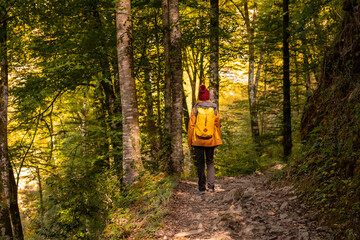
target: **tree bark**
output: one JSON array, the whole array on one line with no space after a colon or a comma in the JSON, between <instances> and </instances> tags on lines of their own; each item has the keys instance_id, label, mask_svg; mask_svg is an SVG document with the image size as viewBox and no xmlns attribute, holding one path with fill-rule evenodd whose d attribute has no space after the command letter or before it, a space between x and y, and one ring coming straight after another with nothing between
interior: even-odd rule
<instances>
[{"instance_id":1,"label":"tree bark","mask_svg":"<svg viewBox=\"0 0 360 240\"><path fill-rule=\"evenodd\" d=\"M205 76L204 71L205 73L204 64L204 53L202 50L200 54L200 58L199 75L199 85L205 85ZM201 49L203 49L203 43L201 43Z\"/></svg>"},{"instance_id":2,"label":"tree bark","mask_svg":"<svg viewBox=\"0 0 360 240\"><path fill-rule=\"evenodd\" d=\"M249 57L248 83L248 94L249 100L250 116L252 136L254 143L259 147L259 128L257 100L257 90L261 67L262 63L263 53L264 49L262 49L262 53L260 57L256 79L254 81L255 71L255 53L254 36L255 26L257 14L257 6L254 2L253 18L251 22L248 5L248 0L244 0L244 12L237 6L233 0L230 0L235 6L241 14L245 22L246 32L247 37L248 41Z\"/></svg>"},{"instance_id":3,"label":"tree bark","mask_svg":"<svg viewBox=\"0 0 360 240\"><path fill-rule=\"evenodd\" d=\"M152 156L157 156L157 155L159 151L159 147L157 135L157 127L155 121L155 117L153 109L154 109L153 88L151 80L150 64L148 58L146 51L143 56L142 56L144 68L144 84L145 96L146 108L147 116L146 120L148 141L151 147Z\"/></svg>"},{"instance_id":4,"label":"tree bark","mask_svg":"<svg viewBox=\"0 0 360 240\"><path fill-rule=\"evenodd\" d=\"M266 133L266 128L265 113L260 114L260 119L261 131L261 135L265 135ZM265 70L264 85L264 90L263 92L264 102L267 102L267 75Z\"/></svg>"},{"instance_id":5,"label":"tree bark","mask_svg":"<svg viewBox=\"0 0 360 240\"><path fill-rule=\"evenodd\" d=\"M40 217L40 221L41 227L40 225L41 232L43 231L44 221L44 215L45 211L43 197L43 193L42 182L41 178L40 171L39 167L36 167L36 173L38 182L39 192L39 200L40 204L39 209Z\"/></svg>"},{"instance_id":6,"label":"tree bark","mask_svg":"<svg viewBox=\"0 0 360 240\"><path fill-rule=\"evenodd\" d=\"M24 239L21 220L19 207L18 202L18 189L16 184L14 175L13 170L11 164L9 164L10 190L10 210L11 220L13 228L14 239L20 240Z\"/></svg>"},{"instance_id":7,"label":"tree bark","mask_svg":"<svg viewBox=\"0 0 360 240\"><path fill-rule=\"evenodd\" d=\"M162 10L163 32L164 47L165 69L165 92L164 96L165 104L165 115L164 120L165 134L167 139L170 135L171 129L171 111L172 113L171 104L171 98L172 100L171 91L171 79L170 46L170 27L171 29L170 21L169 16L170 18L169 7L169 0L162 0Z\"/></svg>"},{"instance_id":8,"label":"tree bark","mask_svg":"<svg viewBox=\"0 0 360 240\"><path fill-rule=\"evenodd\" d=\"M183 89L183 107L184 123L184 131L187 132L188 130L187 126L188 126L190 119L190 115L189 113L187 104L185 95L185 91Z\"/></svg>"},{"instance_id":9,"label":"tree bark","mask_svg":"<svg viewBox=\"0 0 360 240\"><path fill-rule=\"evenodd\" d=\"M210 0L211 9L210 10L210 65L210 98L219 108L219 0Z\"/></svg>"},{"instance_id":10,"label":"tree bark","mask_svg":"<svg viewBox=\"0 0 360 240\"><path fill-rule=\"evenodd\" d=\"M133 74L133 55L131 41L132 28L131 19L131 0L118 0L116 6L117 7L116 16L117 45L118 65L120 84L122 112L123 120L122 119L123 135L123 182L125 185L129 185L133 183L141 170L143 168L141 159L140 148L139 112L138 111L135 80Z\"/></svg>"},{"instance_id":11,"label":"tree bark","mask_svg":"<svg viewBox=\"0 0 360 240\"><path fill-rule=\"evenodd\" d=\"M156 52L157 64L156 83L156 88L157 96L156 100L157 112L157 134L159 137L159 145L162 145L161 136L161 128L160 130L161 122L161 89L160 84L162 80L162 63L160 49L161 42L158 33L159 25L157 16L158 14L157 9L154 15L155 17L155 29L156 35L155 33L156 45Z\"/></svg>"},{"instance_id":12,"label":"tree bark","mask_svg":"<svg viewBox=\"0 0 360 240\"><path fill-rule=\"evenodd\" d=\"M191 54L189 54L185 53L184 56L184 62L183 60L185 66L184 67L186 71L189 78L191 90L191 103L192 107L195 103L196 101L196 93L197 73L197 56L194 56L194 52L192 48L190 46L191 52ZM189 60L189 59L191 56L193 60ZM185 98L185 93L184 96Z\"/></svg>"},{"instance_id":13,"label":"tree bark","mask_svg":"<svg viewBox=\"0 0 360 240\"><path fill-rule=\"evenodd\" d=\"M183 103L183 76L182 61L181 38L180 18L179 9L179 4L178 0L169 0L169 22L171 27L170 32L170 57L171 75L172 79L171 83L172 97L172 104L171 127L171 147L172 149L170 165L170 171L177 176L180 176L182 172L183 155L182 136Z\"/></svg>"},{"instance_id":14,"label":"tree bark","mask_svg":"<svg viewBox=\"0 0 360 240\"><path fill-rule=\"evenodd\" d=\"M0 61L1 66L0 87L0 175L0 234L1 239L12 239L13 236L10 219L9 205L10 203L9 199L10 195L9 162L8 153L7 130L7 119L8 97L8 73L7 50L7 23L6 21L7 13L3 12L0 19Z\"/></svg>"},{"instance_id":15,"label":"tree bark","mask_svg":"<svg viewBox=\"0 0 360 240\"><path fill-rule=\"evenodd\" d=\"M288 40L290 36L289 29L288 31L289 25L289 0L283 0L283 141L284 159L286 162L291 153L292 145L292 141L291 118L291 112L290 89L290 65L289 61L290 57L289 48L289 44Z\"/></svg>"},{"instance_id":16,"label":"tree bark","mask_svg":"<svg viewBox=\"0 0 360 240\"><path fill-rule=\"evenodd\" d=\"M296 104L297 106L300 105L300 95L299 82L300 76L298 62L298 52L295 48L294 55L295 73L295 90ZM300 108L296 107L296 108L299 113L300 109Z\"/></svg>"},{"instance_id":17,"label":"tree bark","mask_svg":"<svg viewBox=\"0 0 360 240\"><path fill-rule=\"evenodd\" d=\"M248 84L248 91L250 111L251 126L252 136L255 143L258 143L259 130L257 102L257 98L256 94L257 92L257 84L255 81L255 56L254 35L254 31L256 19L256 5L253 14L252 24L250 18L248 6L248 1L246 0L244 3L244 12L245 23L247 31L248 40L249 56Z\"/></svg>"}]
</instances>

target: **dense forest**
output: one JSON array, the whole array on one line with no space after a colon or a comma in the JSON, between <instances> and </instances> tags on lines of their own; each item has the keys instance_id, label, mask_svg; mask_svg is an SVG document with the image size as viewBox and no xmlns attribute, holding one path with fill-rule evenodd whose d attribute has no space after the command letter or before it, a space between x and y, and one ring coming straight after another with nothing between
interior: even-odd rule
<instances>
[{"instance_id":1,"label":"dense forest","mask_svg":"<svg viewBox=\"0 0 360 240\"><path fill-rule=\"evenodd\" d=\"M359 123L360 3L356 0L188 0L184 1L174 0L0 0L0 195L1 199L0 216L1 239L124 239L136 233L135 239L151 238L160 226L173 188L181 178L195 177L191 149L185 144L191 108L196 103L199 85L209 86L211 100L219 106L223 144L216 149L216 177L233 176L261 172L280 164L286 167L275 173L273 178L293 183L303 202L319 211L317 221L331 228L336 239L360 239L360 210Z\"/></svg>"}]
</instances>

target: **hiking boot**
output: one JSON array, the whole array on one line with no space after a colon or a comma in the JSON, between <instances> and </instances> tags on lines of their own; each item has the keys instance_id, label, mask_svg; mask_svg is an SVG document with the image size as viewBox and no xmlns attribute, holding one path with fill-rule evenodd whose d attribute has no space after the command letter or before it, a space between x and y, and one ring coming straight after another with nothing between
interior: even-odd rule
<instances>
[{"instance_id":1,"label":"hiking boot","mask_svg":"<svg viewBox=\"0 0 360 240\"><path fill-rule=\"evenodd\" d=\"M206 194L205 193L205 190L197 190L197 194L202 195Z\"/></svg>"},{"instance_id":2,"label":"hiking boot","mask_svg":"<svg viewBox=\"0 0 360 240\"><path fill-rule=\"evenodd\" d=\"M206 190L209 192L214 193L215 191L215 189L214 188L210 188Z\"/></svg>"}]
</instances>

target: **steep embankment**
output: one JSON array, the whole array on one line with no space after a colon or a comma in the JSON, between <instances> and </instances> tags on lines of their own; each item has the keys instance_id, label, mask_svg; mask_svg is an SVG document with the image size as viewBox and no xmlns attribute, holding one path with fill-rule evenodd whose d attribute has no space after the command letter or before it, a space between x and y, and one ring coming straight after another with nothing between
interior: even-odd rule
<instances>
[{"instance_id":1,"label":"steep embankment","mask_svg":"<svg viewBox=\"0 0 360 240\"><path fill-rule=\"evenodd\" d=\"M164 222L164 228L157 232L155 239L211 239L216 240L245 239L249 240L262 239L274 239L323 240L330 239L323 229L317 226L313 220L313 214L307 211L304 205L300 203L291 186L276 186L270 183L269 176L262 174L256 174L251 176L231 177L217 179L217 185L215 194L208 192L203 195L196 194L197 184L195 179L180 181L169 204L169 210Z\"/></svg>"},{"instance_id":2,"label":"steep embankment","mask_svg":"<svg viewBox=\"0 0 360 240\"><path fill-rule=\"evenodd\" d=\"M344 3L345 15L340 33L325 55L319 85L317 89L309 100L301 124L301 133L306 146L304 150L304 156L298 161L293 171L298 174L299 186L303 191L304 198L315 207L323 210L323 215L333 227L338 228L339 232L337 239L360 239L359 219L360 205L360 83L360 20L359 3L355 0L349 0Z\"/></svg>"}]
</instances>

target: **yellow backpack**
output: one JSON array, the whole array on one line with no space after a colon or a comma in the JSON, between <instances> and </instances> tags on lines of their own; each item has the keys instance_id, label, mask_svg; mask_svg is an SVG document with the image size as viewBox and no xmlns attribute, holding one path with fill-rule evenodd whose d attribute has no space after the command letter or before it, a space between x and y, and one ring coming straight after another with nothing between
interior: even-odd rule
<instances>
[{"instance_id":1,"label":"yellow backpack","mask_svg":"<svg viewBox=\"0 0 360 240\"><path fill-rule=\"evenodd\" d=\"M200 138L205 138L207 139L212 137L215 131L215 112L214 108L210 107L211 108L206 108L198 107L197 109L197 113L195 127L195 135Z\"/></svg>"}]
</instances>

